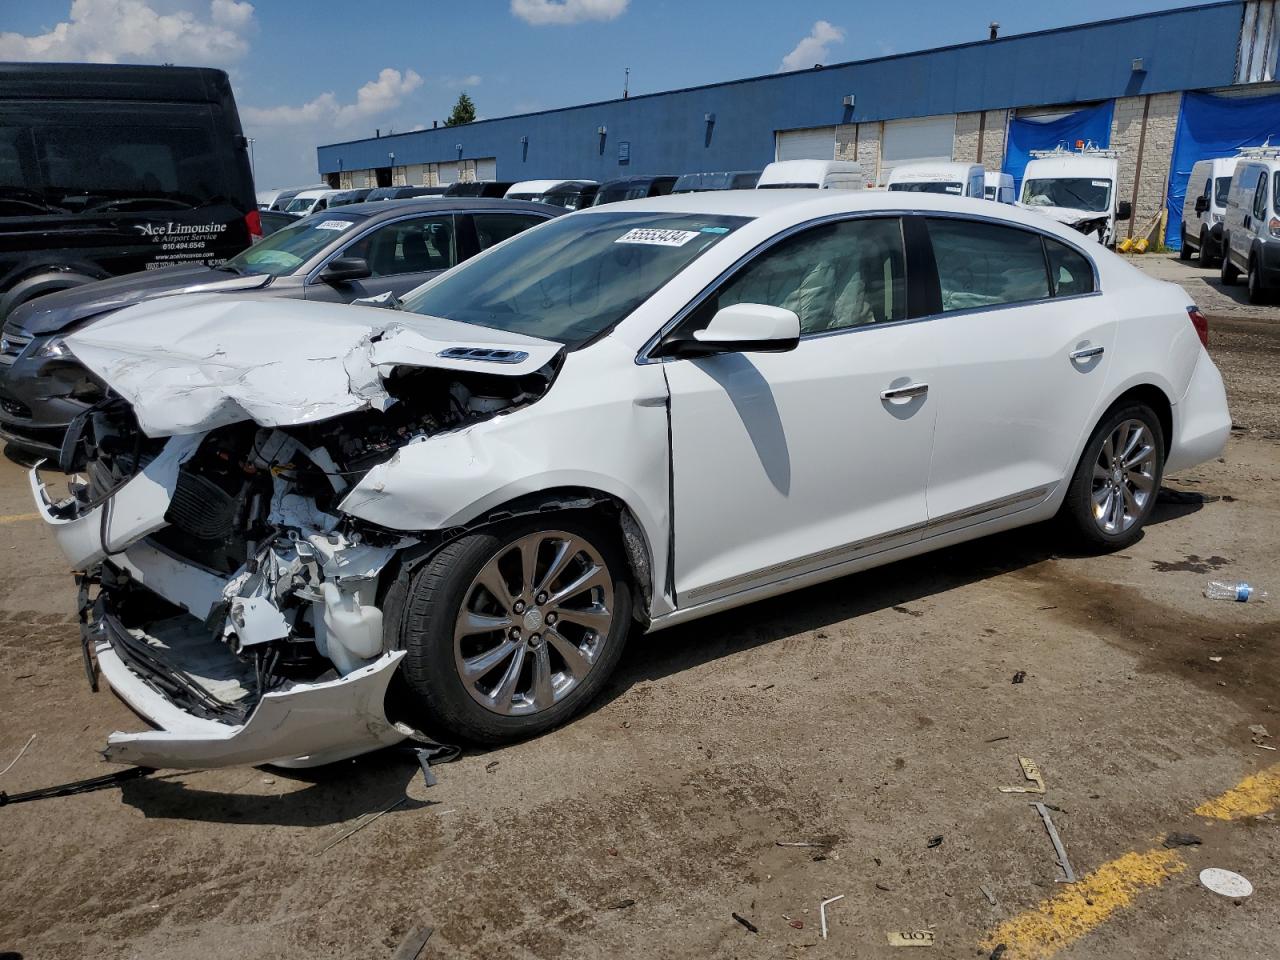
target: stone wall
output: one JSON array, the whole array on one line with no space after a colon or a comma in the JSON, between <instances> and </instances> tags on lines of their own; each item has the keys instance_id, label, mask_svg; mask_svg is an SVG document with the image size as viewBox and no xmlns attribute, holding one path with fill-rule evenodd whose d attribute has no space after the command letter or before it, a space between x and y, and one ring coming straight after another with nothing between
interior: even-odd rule
<instances>
[{"instance_id":1,"label":"stone wall","mask_svg":"<svg viewBox=\"0 0 1280 960\"><path fill-rule=\"evenodd\" d=\"M1118 225L1117 236L1142 236L1148 225L1165 204L1173 146L1182 94L1174 92L1116 99L1111 137L1111 147L1118 151L1118 199L1133 202L1133 217L1131 221ZM1141 177L1136 194L1134 190L1135 176Z\"/></svg>"}]
</instances>

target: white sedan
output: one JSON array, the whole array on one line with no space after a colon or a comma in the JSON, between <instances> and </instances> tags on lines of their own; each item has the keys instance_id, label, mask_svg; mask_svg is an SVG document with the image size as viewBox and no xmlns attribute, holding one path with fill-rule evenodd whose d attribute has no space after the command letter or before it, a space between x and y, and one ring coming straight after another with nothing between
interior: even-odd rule
<instances>
[{"instance_id":1,"label":"white sedan","mask_svg":"<svg viewBox=\"0 0 1280 960\"><path fill-rule=\"evenodd\" d=\"M74 476L72 497L55 502L33 470L35 499L83 582L85 661L157 729L109 736L109 759L169 768L255 762L317 764L368 751L426 729L488 744L542 733L581 711L608 679L632 630L654 630L972 538L1056 517L1075 540L1102 551L1132 544L1153 510L1162 474L1218 456L1231 426L1221 377L1206 351L1207 323L1186 295L1044 217L979 200L866 192L738 191L653 198L576 213L521 233L418 289L397 310L193 296L133 306L67 337L68 348L113 392L68 435L59 465Z\"/></svg>"}]
</instances>

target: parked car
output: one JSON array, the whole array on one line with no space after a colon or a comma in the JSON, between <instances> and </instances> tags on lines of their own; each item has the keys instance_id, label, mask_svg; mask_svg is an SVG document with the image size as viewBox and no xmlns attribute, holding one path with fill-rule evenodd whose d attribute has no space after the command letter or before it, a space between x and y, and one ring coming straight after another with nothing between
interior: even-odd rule
<instances>
[{"instance_id":1,"label":"parked car","mask_svg":"<svg viewBox=\"0 0 1280 960\"><path fill-rule=\"evenodd\" d=\"M1233 175L1223 222L1221 282L1227 285L1235 283L1241 273L1245 273L1250 303L1268 303L1280 287L1280 148L1254 148L1242 151Z\"/></svg>"},{"instance_id":2,"label":"parked car","mask_svg":"<svg viewBox=\"0 0 1280 960\"><path fill-rule=\"evenodd\" d=\"M1037 212L1068 225L1105 246L1114 246L1117 238L1116 223L1132 218L1132 210L1130 201L1117 199L1118 162L1114 151L1087 148L1073 152L1060 148L1050 151L1034 151L1024 170L1021 199L1017 205Z\"/></svg>"},{"instance_id":3,"label":"parked car","mask_svg":"<svg viewBox=\"0 0 1280 960\"><path fill-rule=\"evenodd\" d=\"M569 210L583 209L592 205L599 190L599 183L588 180L572 180L561 182L542 194L537 201Z\"/></svg>"},{"instance_id":4,"label":"parked car","mask_svg":"<svg viewBox=\"0 0 1280 960\"><path fill-rule=\"evenodd\" d=\"M982 165L952 162L915 162L896 165L890 172L887 182L887 189L891 192L926 192L978 198L985 198L985 173Z\"/></svg>"},{"instance_id":5,"label":"parked car","mask_svg":"<svg viewBox=\"0 0 1280 960\"><path fill-rule=\"evenodd\" d=\"M390 293L400 296L446 269L516 233L563 213L552 207L499 200L430 198L386 204L355 204L300 220L283 213L294 222L217 267L197 266L131 274L52 295L18 309L5 325L0 352L0 438L26 449L56 455L69 422L101 397L101 389L67 351L64 336L125 306L179 294L232 294L338 303Z\"/></svg>"},{"instance_id":6,"label":"parked car","mask_svg":"<svg viewBox=\"0 0 1280 960\"><path fill-rule=\"evenodd\" d=\"M684 174L679 177L670 193L679 194L717 190L742 189L755 189L762 171L725 171Z\"/></svg>"},{"instance_id":7,"label":"parked car","mask_svg":"<svg viewBox=\"0 0 1280 960\"><path fill-rule=\"evenodd\" d=\"M536 202L545 192L558 186L565 181L557 179L544 179L540 180L530 180L513 183L504 194L504 198Z\"/></svg>"},{"instance_id":8,"label":"parked car","mask_svg":"<svg viewBox=\"0 0 1280 960\"><path fill-rule=\"evenodd\" d=\"M317 184L309 186L285 189L278 192L270 207L272 211L284 212L290 201L292 201L297 195L305 190L323 190L328 189L327 184Z\"/></svg>"},{"instance_id":9,"label":"parked car","mask_svg":"<svg viewBox=\"0 0 1280 960\"><path fill-rule=\"evenodd\" d=\"M442 186L399 186L397 187L380 187L372 189L366 198L366 202L407 199L430 196L441 196L445 194L447 188Z\"/></svg>"},{"instance_id":10,"label":"parked car","mask_svg":"<svg viewBox=\"0 0 1280 960\"><path fill-rule=\"evenodd\" d=\"M354 188L340 191L330 198L328 205L330 209L341 206L364 202L372 191L372 188Z\"/></svg>"},{"instance_id":11,"label":"parked car","mask_svg":"<svg viewBox=\"0 0 1280 960\"><path fill-rule=\"evenodd\" d=\"M792 188L857 190L865 188L865 177L861 164L853 161L817 160L790 160L771 163L766 166L759 177L756 189L787 189Z\"/></svg>"},{"instance_id":12,"label":"parked car","mask_svg":"<svg viewBox=\"0 0 1280 960\"><path fill-rule=\"evenodd\" d=\"M608 181L600 185L593 201L593 205L665 195L670 194L678 178L674 176L635 176Z\"/></svg>"},{"instance_id":13,"label":"parked car","mask_svg":"<svg viewBox=\"0 0 1280 960\"><path fill-rule=\"evenodd\" d=\"M216 262L244 250L261 230L247 151L228 77L224 72L210 69L82 64L0 63L0 301L0 321L30 299L115 275L177 263Z\"/></svg>"},{"instance_id":14,"label":"parked car","mask_svg":"<svg viewBox=\"0 0 1280 960\"><path fill-rule=\"evenodd\" d=\"M987 170L984 174L984 195L986 199L1002 203L1013 204L1016 200L1016 193L1014 180L1011 174Z\"/></svg>"},{"instance_id":15,"label":"parked car","mask_svg":"<svg viewBox=\"0 0 1280 960\"><path fill-rule=\"evenodd\" d=\"M468 182L456 182L447 187L444 193L445 196L478 197L503 198L508 190L514 185L510 181L470 181Z\"/></svg>"},{"instance_id":16,"label":"parked car","mask_svg":"<svg viewBox=\"0 0 1280 960\"><path fill-rule=\"evenodd\" d=\"M304 217L327 209L331 200L340 194L340 191L330 189L302 190L290 200L284 209L285 212Z\"/></svg>"},{"instance_id":17,"label":"parked car","mask_svg":"<svg viewBox=\"0 0 1280 960\"><path fill-rule=\"evenodd\" d=\"M1238 162L1238 157L1203 159L1194 164L1188 180L1182 213L1180 259L1187 260L1197 251L1202 265L1209 266L1221 259L1223 222L1233 174Z\"/></svg>"},{"instance_id":18,"label":"parked car","mask_svg":"<svg viewBox=\"0 0 1280 960\"><path fill-rule=\"evenodd\" d=\"M422 725L487 744L540 734L578 714L606 684L631 630L657 630L880 564L1056 516L1077 542L1108 551L1134 543L1154 508L1162 476L1219 456L1231 426L1222 379L1204 347L1208 326L1187 295L1047 218L982 200L832 189L807 195L736 191L653 198L579 211L521 234L417 289L396 312L216 296L141 303L66 337L66 348L116 393L64 443L60 465L89 479L56 503L34 473L37 506L71 564L99 589L84 639L107 683L158 729L110 735L106 758L158 768L257 763L321 764L397 741Z\"/></svg>"},{"instance_id":19,"label":"parked car","mask_svg":"<svg viewBox=\"0 0 1280 960\"><path fill-rule=\"evenodd\" d=\"M280 211L264 210L259 212L263 238L269 236L283 227L291 225L300 219L297 215L285 213Z\"/></svg>"},{"instance_id":20,"label":"parked car","mask_svg":"<svg viewBox=\"0 0 1280 960\"><path fill-rule=\"evenodd\" d=\"M273 203L282 193L287 192L283 189L259 190L255 194L258 210L263 211L270 210Z\"/></svg>"}]
</instances>

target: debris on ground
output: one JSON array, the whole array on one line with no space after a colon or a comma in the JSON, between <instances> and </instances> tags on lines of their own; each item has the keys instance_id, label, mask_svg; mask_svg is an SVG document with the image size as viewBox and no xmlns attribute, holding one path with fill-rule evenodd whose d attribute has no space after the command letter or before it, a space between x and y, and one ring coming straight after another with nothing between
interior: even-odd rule
<instances>
[{"instance_id":1,"label":"debris on ground","mask_svg":"<svg viewBox=\"0 0 1280 960\"><path fill-rule=\"evenodd\" d=\"M798 930L803 929L804 925L803 920L797 919L790 919L788 922L791 927Z\"/></svg>"},{"instance_id":2,"label":"debris on ground","mask_svg":"<svg viewBox=\"0 0 1280 960\"><path fill-rule=\"evenodd\" d=\"M1203 844L1202 838L1194 834L1173 832L1167 835L1162 844L1167 848L1172 848L1184 846L1194 846Z\"/></svg>"},{"instance_id":3,"label":"debris on ground","mask_svg":"<svg viewBox=\"0 0 1280 960\"><path fill-rule=\"evenodd\" d=\"M419 960L424 956L423 952L428 941L434 932L434 927L427 927L413 928L402 941L392 956L392 960Z\"/></svg>"},{"instance_id":4,"label":"debris on ground","mask_svg":"<svg viewBox=\"0 0 1280 960\"><path fill-rule=\"evenodd\" d=\"M1014 674L1011 682L1014 684L1020 684L1024 682L1027 676L1026 671L1020 670Z\"/></svg>"},{"instance_id":5,"label":"debris on ground","mask_svg":"<svg viewBox=\"0 0 1280 960\"><path fill-rule=\"evenodd\" d=\"M759 932L758 928L750 921L735 912L734 911L731 915L733 919L750 932L757 935Z\"/></svg>"},{"instance_id":6,"label":"debris on ground","mask_svg":"<svg viewBox=\"0 0 1280 960\"><path fill-rule=\"evenodd\" d=\"M984 742L989 744L1003 741L1011 739L1009 735L1003 735L999 736L985 740Z\"/></svg>"},{"instance_id":7,"label":"debris on ground","mask_svg":"<svg viewBox=\"0 0 1280 960\"><path fill-rule=\"evenodd\" d=\"M353 827L316 851L315 856L322 854L351 836L385 814L390 812L404 803L408 800L408 796L402 796L385 809L369 814L364 815Z\"/></svg>"},{"instance_id":8,"label":"debris on ground","mask_svg":"<svg viewBox=\"0 0 1280 960\"><path fill-rule=\"evenodd\" d=\"M1253 885L1248 879L1237 873L1220 868L1205 868L1199 875L1199 880L1204 887L1212 892L1228 898L1244 898L1250 896L1253 892Z\"/></svg>"},{"instance_id":9,"label":"debris on ground","mask_svg":"<svg viewBox=\"0 0 1280 960\"><path fill-rule=\"evenodd\" d=\"M886 892L892 892L892 887L884 882L877 881L875 884L876 889Z\"/></svg>"},{"instance_id":10,"label":"debris on ground","mask_svg":"<svg viewBox=\"0 0 1280 960\"><path fill-rule=\"evenodd\" d=\"M891 931L887 932L888 945L892 947L932 947L935 942L935 935L933 930L919 930L917 931Z\"/></svg>"},{"instance_id":11,"label":"debris on ground","mask_svg":"<svg viewBox=\"0 0 1280 960\"><path fill-rule=\"evenodd\" d=\"M935 848L939 846L944 842L944 835L935 835L928 840L927 845L928 848Z\"/></svg>"},{"instance_id":12,"label":"debris on ground","mask_svg":"<svg viewBox=\"0 0 1280 960\"><path fill-rule=\"evenodd\" d=\"M153 768L137 766L101 776L10 795L0 790L0 806L37 800L68 796L112 788L133 780L143 778L155 772Z\"/></svg>"},{"instance_id":13,"label":"debris on ground","mask_svg":"<svg viewBox=\"0 0 1280 960\"><path fill-rule=\"evenodd\" d=\"M828 928L826 916L826 910L827 906L845 898L845 894L841 894L823 901L820 903L820 914L821 936L823 940L827 939L828 933Z\"/></svg>"},{"instance_id":14,"label":"debris on ground","mask_svg":"<svg viewBox=\"0 0 1280 960\"><path fill-rule=\"evenodd\" d=\"M823 848L831 845L827 843L806 841L776 841L775 846L783 847Z\"/></svg>"},{"instance_id":15,"label":"debris on ground","mask_svg":"<svg viewBox=\"0 0 1280 960\"><path fill-rule=\"evenodd\" d=\"M35 739L37 735L33 733L11 762L2 770L0 770L0 776L6 774L22 757Z\"/></svg>"},{"instance_id":16,"label":"debris on ground","mask_svg":"<svg viewBox=\"0 0 1280 960\"><path fill-rule=\"evenodd\" d=\"M997 906L997 899L991 887L983 883L979 888L991 906Z\"/></svg>"},{"instance_id":17,"label":"debris on ground","mask_svg":"<svg viewBox=\"0 0 1280 960\"><path fill-rule=\"evenodd\" d=\"M619 910L628 908L635 905L636 901L630 898L626 898L610 904L604 908L608 910Z\"/></svg>"},{"instance_id":18,"label":"debris on ground","mask_svg":"<svg viewBox=\"0 0 1280 960\"><path fill-rule=\"evenodd\" d=\"M1001 960L1007 950L1007 944L1002 943L997 945L990 955L989 960Z\"/></svg>"},{"instance_id":19,"label":"debris on ground","mask_svg":"<svg viewBox=\"0 0 1280 960\"><path fill-rule=\"evenodd\" d=\"M1051 818L1048 808L1043 803L1034 802L1030 805L1035 808L1042 820L1049 835L1055 851L1058 865L1064 873L1064 878L1055 878L1055 882L1066 883L1076 883L1076 876L1069 862L1064 846Z\"/></svg>"},{"instance_id":20,"label":"debris on ground","mask_svg":"<svg viewBox=\"0 0 1280 960\"><path fill-rule=\"evenodd\" d=\"M485 772L489 773L499 766L499 761L495 760L491 761L485 765Z\"/></svg>"},{"instance_id":21,"label":"debris on ground","mask_svg":"<svg viewBox=\"0 0 1280 960\"><path fill-rule=\"evenodd\" d=\"M1210 662L1216 663L1220 663L1224 658L1219 655L1215 655L1209 657Z\"/></svg>"},{"instance_id":22,"label":"debris on ground","mask_svg":"<svg viewBox=\"0 0 1280 960\"><path fill-rule=\"evenodd\" d=\"M1022 786L1002 786L997 789L1002 793L1039 794L1044 794L1046 790L1043 775L1034 759L1020 756L1018 760L1024 775L1025 779L1033 783L1032 787Z\"/></svg>"},{"instance_id":23,"label":"debris on ground","mask_svg":"<svg viewBox=\"0 0 1280 960\"><path fill-rule=\"evenodd\" d=\"M1204 596L1209 599L1224 600L1239 602L1265 602L1269 597L1267 591L1259 590L1248 583L1243 581L1232 582L1211 580L1206 585L1204 589Z\"/></svg>"}]
</instances>

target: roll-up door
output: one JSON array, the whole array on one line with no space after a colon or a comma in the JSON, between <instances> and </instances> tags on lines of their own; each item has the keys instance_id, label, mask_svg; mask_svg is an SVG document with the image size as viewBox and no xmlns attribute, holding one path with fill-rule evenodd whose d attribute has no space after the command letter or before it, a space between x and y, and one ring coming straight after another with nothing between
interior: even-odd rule
<instances>
[{"instance_id":1,"label":"roll-up door","mask_svg":"<svg viewBox=\"0 0 1280 960\"><path fill-rule=\"evenodd\" d=\"M835 126L808 129L780 131L776 133L776 157L778 161L811 159L820 160L835 160Z\"/></svg>"},{"instance_id":2,"label":"roll-up door","mask_svg":"<svg viewBox=\"0 0 1280 960\"><path fill-rule=\"evenodd\" d=\"M955 115L940 116L889 121L885 121L881 147L881 157L878 183L884 184L893 168L899 164L922 161L952 161L956 121Z\"/></svg>"}]
</instances>

